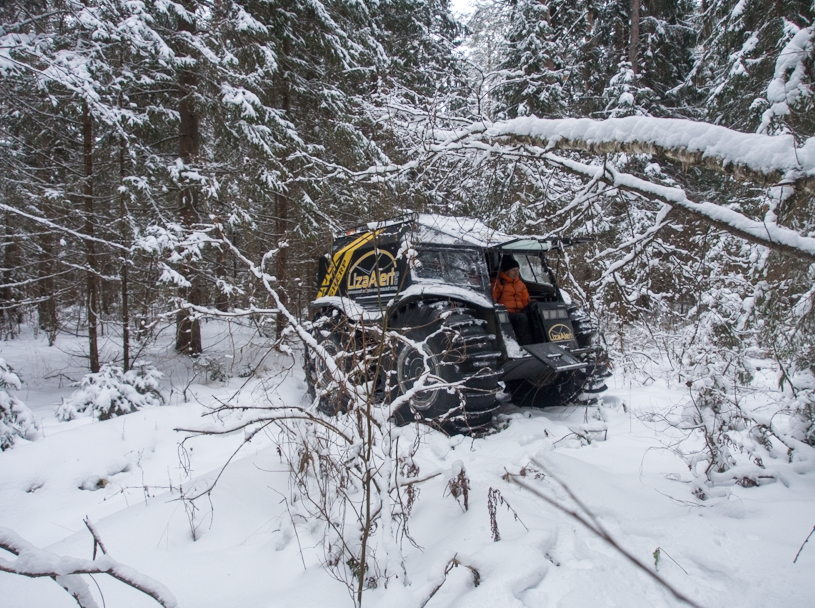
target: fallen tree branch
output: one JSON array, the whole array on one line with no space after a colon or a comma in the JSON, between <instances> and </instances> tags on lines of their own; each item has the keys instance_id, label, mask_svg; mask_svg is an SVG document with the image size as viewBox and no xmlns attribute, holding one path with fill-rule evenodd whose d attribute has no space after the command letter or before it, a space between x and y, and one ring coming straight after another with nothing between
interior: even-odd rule
<instances>
[{"instance_id":1,"label":"fallen tree branch","mask_svg":"<svg viewBox=\"0 0 815 608\"><path fill-rule=\"evenodd\" d=\"M106 574L151 597L165 608L177 608L178 604L171 592L164 585L113 559L107 554L97 559L87 560L59 555L36 547L9 529L0 527L0 548L15 555L18 559L11 561L0 558L0 571L33 578L50 577L72 595L81 608L99 608L84 580L78 575L85 574ZM99 538L89 526L96 542Z\"/></svg>"},{"instance_id":2,"label":"fallen tree branch","mask_svg":"<svg viewBox=\"0 0 815 608\"><path fill-rule=\"evenodd\" d=\"M431 157L471 153L486 155L494 154L508 158L535 158L567 172L675 206L730 234L809 263L815 262L815 238L771 222L757 221L726 207L708 202L698 203L690 200L683 189L662 186L616 170L606 162L602 166L586 164L555 154L553 150L580 151L601 156L619 152L660 156L680 162L685 166L703 166L764 187L771 185L800 186L815 195L815 137L811 137L798 147L792 135L776 136L740 132L721 126L687 120L645 117L631 117L599 121L588 119L539 119L535 117L524 117L502 122L477 121L458 129L417 128L417 135L424 139L424 152ZM420 164L417 159L402 165L374 166L353 175L358 178L379 181L414 170Z\"/></svg>"},{"instance_id":3,"label":"fallen tree branch","mask_svg":"<svg viewBox=\"0 0 815 608\"><path fill-rule=\"evenodd\" d=\"M429 594L422 602L418 608L424 608L441 588L446 581L449 573L455 567L462 566L470 570L473 576L473 586L478 587L480 583L480 573L474 566L464 563L458 559L458 555L457 554L446 564L442 580L431 590Z\"/></svg>"},{"instance_id":4,"label":"fallen tree branch","mask_svg":"<svg viewBox=\"0 0 815 608\"><path fill-rule=\"evenodd\" d=\"M512 120L494 123L482 123L470 132L482 132L484 141L506 144L531 144L553 150L582 151L600 155L616 153L643 154L659 156L682 163L685 167L702 166L747 182L799 185L815 195L815 138L810 138L798 147L792 135L775 136L740 132L718 125L681 119L646 117L613 118L600 121L586 118L544 119L533 117L520 117Z\"/></svg>"},{"instance_id":5,"label":"fallen tree branch","mask_svg":"<svg viewBox=\"0 0 815 608\"><path fill-rule=\"evenodd\" d=\"M483 153L487 150L510 158L517 157L534 158L572 174L602 182L614 188L630 192L677 207L723 231L748 241L799 259L808 263L815 263L815 239L788 228L763 221L756 221L738 212L710 202L698 203L690 200L682 188L659 185L626 173L618 172L608 161L602 165L591 165L553 154L545 148L531 145L520 145L513 147L505 143L488 144L477 138L470 141L464 140L431 147L434 154L468 150Z\"/></svg>"}]
</instances>

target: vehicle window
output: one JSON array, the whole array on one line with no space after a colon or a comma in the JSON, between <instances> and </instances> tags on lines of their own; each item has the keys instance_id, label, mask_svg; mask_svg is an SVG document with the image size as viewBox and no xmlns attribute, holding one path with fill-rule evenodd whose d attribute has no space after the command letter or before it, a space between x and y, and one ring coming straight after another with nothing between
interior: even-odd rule
<instances>
[{"instance_id":1,"label":"vehicle window","mask_svg":"<svg viewBox=\"0 0 815 608\"><path fill-rule=\"evenodd\" d=\"M414 275L420 279L439 281L457 286L470 288L486 293L488 281L482 255L477 249L420 249L418 253L418 263L413 269Z\"/></svg>"},{"instance_id":2,"label":"vehicle window","mask_svg":"<svg viewBox=\"0 0 815 608\"><path fill-rule=\"evenodd\" d=\"M528 255L530 256L518 255L516 257L520 267L520 277L526 282L530 282L547 284L550 283L550 277L538 256Z\"/></svg>"}]
</instances>

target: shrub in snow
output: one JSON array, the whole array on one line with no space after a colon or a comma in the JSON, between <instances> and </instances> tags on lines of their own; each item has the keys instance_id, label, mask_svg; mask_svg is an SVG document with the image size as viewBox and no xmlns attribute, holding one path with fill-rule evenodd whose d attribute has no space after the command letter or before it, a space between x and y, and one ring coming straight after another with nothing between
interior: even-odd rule
<instances>
[{"instance_id":1,"label":"shrub in snow","mask_svg":"<svg viewBox=\"0 0 815 608\"><path fill-rule=\"evenodd\" d=\"M809 368L801 371L796 371L790 381L785 395L790 404L790 409L792 413L791 428L791 436L797 440L815 446L815 375Z\"/></svg>"},{"instance_id":2,"label":"shrub in snow","mask_svg":"<svg viewBox=\"0 0 815 608\"><path fill-rule=\"evenodd\" d=\"M8 394L7 389L10 388L21 389L21 380L4 359L0 358L0 450L6 450L12 446L16 437L32 439L37 435L37 426L31 411L22 401Z\"/></svg>"},{"instance_id":3,"label":"shrub in snow","mask_svg":"<svg viewBox=\"0 0 815 608\"><path fill-rule=\"evenodd\" d=\"M227 371L221 361L217 359L201 355L194 360L193 365L193 369L198 373L202 373L209 381L218 382L224 382L228 380Z\"/></svg>"},{"instance_id":4,"label":"shrub in snow","mask_svg":"<svg viewBox=\"0 0 815 608\"><path fill-rule=\"evenodd\" d=\"M58 419L65 421L74 419L83 412L103 420L129 413L145 407L162 405L164 401L159 390L159 381L163 374L149 364L143 363L124 373L121 367L104 364L98 373L87 374L78 384L79 388L68 398L63 400L56 413Z\"/></svg>"}]
</instances>

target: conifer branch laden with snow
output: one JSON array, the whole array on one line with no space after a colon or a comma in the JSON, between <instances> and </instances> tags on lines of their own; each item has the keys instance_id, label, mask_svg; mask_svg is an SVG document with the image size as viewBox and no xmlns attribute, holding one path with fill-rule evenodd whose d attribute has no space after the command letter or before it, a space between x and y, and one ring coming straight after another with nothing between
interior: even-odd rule
<instances>
[{"instance_id":1,"label":"conifer branch laden with snow","mask_svg":"<svg viewBox=\"0 0 815 608\"><path fill-rule=\"evenodd\" d=\"M163 374L149 363L143 362L126 371L117 366L107 364L102 366L99 372L86 374L78 384L79 388L58 407L55 414L58 419L65 421L75 419L79 414L87 413L103 420L127 414L142 408L162 405L165 401L160 391L159 382Z\"/></svg>"}]
</instances>

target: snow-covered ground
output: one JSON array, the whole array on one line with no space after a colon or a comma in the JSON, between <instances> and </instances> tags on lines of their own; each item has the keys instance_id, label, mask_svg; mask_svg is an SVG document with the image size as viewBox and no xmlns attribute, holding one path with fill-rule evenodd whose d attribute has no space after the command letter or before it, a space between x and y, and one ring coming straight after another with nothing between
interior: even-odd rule
<instances>
[{"instance_id":1,"label":"snow-covered ground","mask_svg":"<svg viewBox=\"0 0 815 608\"><path fill-rule=\"evenodd\" d=\"M410 521L411 536L419 547L403 542L408 578L365 593L363 605L392 608L420 608L454 556L463 565L453 569L426 607L552 607L569 608L679 606L684 605L609 546L569 517L503 477L527 467L526 482L571 506L564 483L622 546L652 568L659 548L658 573L701 606L812 606L815 602L815 546L807 545L794 565L793 559L815 523L815 475L806 467L778 464L780 481L746 489L737 485L714 489L704 502L691 493L691 474L674 451L676 438L652 421L687 398L682 388L661 381L639 387L620 375L613 377L602 407L523 410L507 405L501 415L507 428L483 438L449 437L426 429L416 460L424 475L443 473L423 484ZM214 477L243 440L242 434L195 438L178 448L183 435L173 429L201 424L207 407L234 396L247 402L304 403L305 386L299 364L285 354L267 354L260 368L267 381L237 377L248 363L261 360L263 339L242 350L231 348L244 340L212 323L205 334L222 367L234 377L216 382L172 354L167 336L150 355L164 373L167 405L100 422L87 417L58 423L52 412L82 374L81 340L60 335L55 348L31 334L0 344L0 353L26 381L16 395L33 409L42 427L41 438L0 453L0 523L37 546L61 555L91 559L94 542L82 519L93 521L111 557L167 585L183 608L353 606L348 590L321 567L320 526L312 521L293 527L287 506L289 479L270 432L258 435L232 460L212 494L199 538L194 541L180 492ZM53 581L0 573L0 604L5 608L77 606L74 600ZM153 600L103 575L94 576L108 606L157 606ZM468 511L446 489L449 473L463 466L469 480ZM494 542L487 502L490 490L501 492L495 519L501 540ZM479 572L479 586L468 566ZM0 550L0 559L15 559Z\"/></svg>"}]
</instances>

